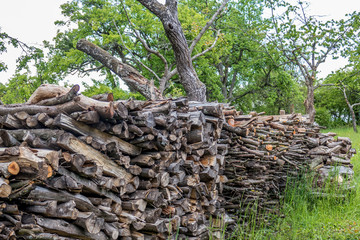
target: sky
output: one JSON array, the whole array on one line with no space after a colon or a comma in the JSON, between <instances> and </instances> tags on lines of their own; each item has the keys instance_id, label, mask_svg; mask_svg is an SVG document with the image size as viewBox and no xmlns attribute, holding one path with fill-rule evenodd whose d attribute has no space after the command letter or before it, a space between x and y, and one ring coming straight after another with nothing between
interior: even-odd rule
<instances>
[{"instance_id":1,"label":"sky","mask_svg":"<svg viewBox=\"0 0 360 240\"><path fill-rule=\"evenodd\" d=\"M43 40L51 41L56 34L57 28L53 23L57 20L63 19L61 12L60 5L67 2L67 0L3 0L0 9L0 26L1 30L18 39L30 45L41 47ZM310 3L310 14L320 16L324 19L339 19L344 17L346 13L350 13L354 11L360 11L360 0L308 0ZM0 59L8 65L8 70L5 72L0 72L0 82L5 83L14 74L17 57L21 54L21 50L9 47L7 53L0 55ZM345 65L346 61L340 59L335 61L328 59L326 63L320 65L320 77L324 77L328 74ZM83 81L84 79L80 80L73 78L68 81Z\"/></svg>"}]
</instances>

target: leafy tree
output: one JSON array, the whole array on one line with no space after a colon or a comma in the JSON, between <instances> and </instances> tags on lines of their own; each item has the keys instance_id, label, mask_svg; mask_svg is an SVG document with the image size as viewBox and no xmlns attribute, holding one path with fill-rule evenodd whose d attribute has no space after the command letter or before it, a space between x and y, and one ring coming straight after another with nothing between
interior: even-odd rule
<instances>
[{"instance_id":1,"label":"leafy tree","mask_svg":"<svg viewBox=\"0 0 360 240\"><path fill-rule=\"evenodd\" d=\"M354 131L357 132L357 127L356 122L360 115L360 109L353 107L360 105L360 89L359 80L358 76L360 72L357 68L348 68L341 69L332 74L328 76L324 83L330 87L321 89L316 95L316 106L327 109L332 116L334 120L338 119L338 121L344 121L345 117L347 117L349 123L351 118Z\"/></svg>"},{"instance_id":2,"label":"leafy tree","mask_svg":"<svg viewBox=\"0 0 360 240\"><path fill-rule=\"evenodd\" d=\"M268 40L274 43L287 59L288 63L297 66L307 90L305 103L305 109L313 123L315 115L314 100L314 93L320 83L317 78L317 74L320 64L324 63L328 57L337 58L341 52L343 47L350 43L350 39L355 36L358 30L358 13L354 13L350 15L345 19L339 20L322 21L313 16L308 15L306 12L307 3L300 1L295 6L283 1L272 1L270 0L266 2L272 12L272 18L274 31L268 35ZM277 13L282 10L284 12Z\"/></svg>"},{"instance_id":3,"label":"leafy tree","mask_svg":"<svg viewBox=\"0 0 360 240\"><path fill-rule=\"evenodd\" d=\"M23 54L18 57L15 74L8 80L8 83L0 85L0 96L3 102L8 104L13 103L21 103L26 101L37 87L44 83L51 83L58 82L48 65L46 57L45 57L42 49L32 46L30 46L16 38L13 37L4 32L0 32L0 53L5 52L9 46L22 49ZM0 71L6 71L7 67L5 63L0 62Z\"/></svg>"},{"instance_id":4,"label":"leafy tree","mask_svg":"<svg viewBox=\"0 0 360 240\"><path fill-rule=\"evenodd\" d=\"M58 62L61 58L63 68L59 69L62 74L74 70L85 74L91 71L106 71L103 64L97 62L93 59L75 50L74 46L78 40L85 37L114 56L120 58L122 63L134 66L148 79L154 79L155 85L160 86L161 91L167 89L167 84L172 77L180 81L182 79L175 76L177 73L176 60L171 50L171 46L164 33L162 24L158 20L154 19L153 15L140 4L132 0L122 1L116 0L110 1L101 0L97 1L73 1L63 5L62 6L64 14L69 17L69 22L59 21L57 25L65 25L71 22L76 24L77 28L58 34L55 47L53 49L54 56L53 60ZM212 7L207 9L207 14L199 13L196 12L183 3L179 3L179 18L182 23L186 39L194 39L193 44L189 44L189 50L195 54L191 58L197 58L208 52L215 46L214 42L219 39L219 35L213 36L207 30L211 25L211 21L215 21L221 10L216 7L216 1L208 1L212 3ZM168 5L160 5L173 10L168 16L175 14L175 5L171 5L169 0ZM200 51L205 41L213 43L201 51ZM195 19L200 21L201 25L197 26ZM58 52L59 47L66 51Z\"/></svg>"}]
</instances>

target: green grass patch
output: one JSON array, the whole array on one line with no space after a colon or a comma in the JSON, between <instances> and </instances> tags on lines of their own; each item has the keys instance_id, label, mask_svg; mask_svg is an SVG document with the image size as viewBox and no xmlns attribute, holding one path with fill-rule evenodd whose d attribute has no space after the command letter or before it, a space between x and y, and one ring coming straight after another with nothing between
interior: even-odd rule
<instances>
[{"instance_id":1,"label":"green grass patch","mask_svg":"<svg viewBox=\"0 0 360 240\"><path fill-rule=\"evenodd\" d=\"M329 197L317 197L312 194L313 190L311 186L311 177L309 176L289 181L282 205L278 215L274 215L267 214L268 224L258 222L256 228L254 223L253 225L239 226L239 231L231 239L302 239L337 239L341 240L360 239L360 191L359 187L360 181L360 155L358 154L352 157L355 175L354 177L355 187L351 192L345 192L346 198L339 198L338 196L345 193L339 187L330 183L325 191L329 193ZM342 128L328 129L323 132L334 132L343 137L350 137L354 148L360 153L360 134L353 132L352 128Z\"/></svg>"}]
</instances>

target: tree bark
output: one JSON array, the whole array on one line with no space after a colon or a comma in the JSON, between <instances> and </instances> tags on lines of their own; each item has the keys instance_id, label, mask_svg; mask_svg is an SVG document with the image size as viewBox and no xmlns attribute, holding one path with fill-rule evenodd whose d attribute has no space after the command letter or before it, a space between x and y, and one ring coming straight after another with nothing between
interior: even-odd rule
<instances>
[{"instance_id":1,"label":"tree bark","mask_svg":"<svg viewBox=\"0 0 360 240\"><path fill-rule=\"evenodd\" d=\"M137 0L160 19L163 25L166 35L170 42L172 46L174 52L178 73L179 71L180 80L188 96L189 100L204 102L206 101L206 89L205 84L200 81L194 68L192 62L190 51L178 17L177 4L177 0L166 0L165 6L155 0Z\"/></svg>"},{"instance_id":2,"label":"tree bark","mask_svg":"<svg viewBox=\"0 0 360 240\"><path fill-rule=\"evenodd\" d=\"M161 99L163 98L159 90L154 86L144 77L136 70L132 67L119 61L119 60L112 56L106 51L94 44L84 39L78 40L77 46L76 46L78 50L82 51L95 59L100 62L116 74L127 84L132 88L139 92L148 99L154 100L153 99L155 95L155 99Z\"/></svg>"}]
</instances>

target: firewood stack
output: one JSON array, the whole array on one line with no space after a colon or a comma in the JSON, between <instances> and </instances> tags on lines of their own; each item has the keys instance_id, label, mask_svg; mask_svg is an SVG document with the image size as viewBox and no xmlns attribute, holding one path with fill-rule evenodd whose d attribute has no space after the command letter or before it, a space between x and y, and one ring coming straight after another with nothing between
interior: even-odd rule
<instances>
[{"instance_id":1,"label":"firewood stack","mask_svg":"<svg viewBox=\"0 0 360 240\"><path fill-rule=\"evenodd\" d=\"M227 145L216 143L220 137L223 123L223 110L221 104L189 102L185 99L157 101L113 101L112 95L108 94L92 99L78 94L79 86L75 86L70 90L57 86L45 85L38 88L26 104L0 106L1 123L0 138L0 239L184 239L207 239L209 226L213 229L211 233L215 238L220 236L220 230L224 223L219 220L224 213L219 202L219 194L226 181L226 177L219 175L224 168Z\"/></svg>"},{"instance_id":2,"label":"firewood stack","mask_svg":"<svg viewBox=\"0 0 360 240\"><path fill-rule=\"evenodd\" d=\"M297 115L264 116L260 114L240 115L235 109L225 108L223 104L190 102L184 99L153 101L114 101L112 94L104 94L91 98L78 94L79 86L68 89L54 85L41 85L26 104L0 106L0 239L207 239L211 233L213 239L219 239L225 226L234 221L236 215L255 202L259 203L260 208L267 208L278 202L279 196L285 187L287 176L298 173L304 167L318 170L317 184L322 185L325 178L335 171L341 174L335 181L346 181L352 174L350 158L354 151L348 138L334 138L334 133L320 134L318 128L307 123L307 119Z\"/></svg>"},{"instance_id":3,"label":"firewood stack","mask_svg":"<svg viewBox=\"0 0 360 240\"><path fill-rule=\"evenodd\" d=\"M279 204L279 198L285 187L289 176L297 176L305 171L312 169L316 171L315 182L319 187L323 185L329 175L333 177L333 181L351 183L353 172L350 157L357 152L352 148L350 139L345 137L335 138L336 133L320 133L320 127L310 124L308 119L300 114L287 115L282 111L277 116L263 116L263 113L257 113L253 112L248 115L242 115L234 109L228 108L224 110L226 120L219 143L229 144L229 151L226 157L226 165L224 174L228 179L223 191L224 201L222 205L230 215L244 217L248 214L247 210L254 206L258 209L273 210L275 205ZM322 192L314 190L314 195Z\"/></svg>"}]
</instances>

